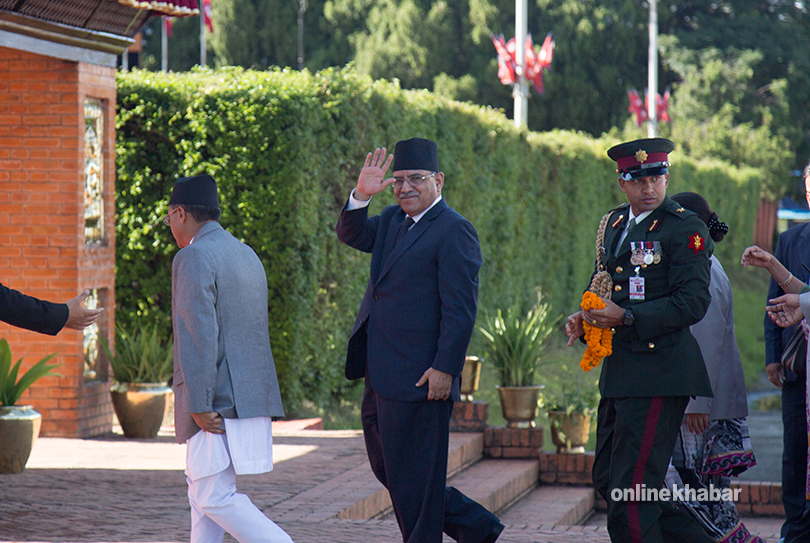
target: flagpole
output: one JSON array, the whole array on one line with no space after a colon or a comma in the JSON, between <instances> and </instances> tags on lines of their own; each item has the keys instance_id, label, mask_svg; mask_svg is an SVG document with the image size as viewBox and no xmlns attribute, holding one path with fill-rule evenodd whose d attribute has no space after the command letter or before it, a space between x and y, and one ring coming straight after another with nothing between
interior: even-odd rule
<instances>
[{"instance_id":1,"label":"flagpole","mask_svg":"<svg viewBox=\"0 0 810 543\"><path fill-rule=\"evenodd\" d=\"M161 17L161 61L162 71L167 73L168 69L168 34L166 25L167 18L165 15Z\"/></svg>"},{"instance_id":2,"label":"flagpole","mask_svg":"<svg viewBox=\"0 0 810 543\"><path fill-rule=\"evenodd\" d=\"M528 114L527 115L528 101L528 85L526 79L525 72L526 64L525 60L526 56L525 51L527 31L527 0L516 0L515 38L516 54L516 59L518 80L514 87L514 125L519 128L523 124L527 124Z\"/></svg>"},{"instance_id":3,"label":"flagpole","mask_svg":"<svg viewBox=\"0 0 810 543\"><path fill-rule=\"evenodd\" d=\"M657 103L658 63L657 38L658 31L657 16L657 0L649 0L649 43L648 66L648 81L647 104L648 117L647 128L648 137L653 138L657 136Z\"/></svg>"},{"instance_id":4,"label":"flagpole","mask_svg":"<svg viewBox=\"0 0 810 543\"><path fill-rule=\"evenodd\" d=\"M206 66L206 42L205 27L204 0L200 0L200 62L200 66Z\"/></svg>"},{"instance_id":5,"label":"flagpole","mask_svg":"<svg viewBox=\"0 0 810 543\"><path fill-rule=\"evenodd\" d=\"M299 71L304 70L304 14L307 9L307 0L298 0L299 7L298 14L298 59L297 57Z\"/></svg>"}]
</instances>

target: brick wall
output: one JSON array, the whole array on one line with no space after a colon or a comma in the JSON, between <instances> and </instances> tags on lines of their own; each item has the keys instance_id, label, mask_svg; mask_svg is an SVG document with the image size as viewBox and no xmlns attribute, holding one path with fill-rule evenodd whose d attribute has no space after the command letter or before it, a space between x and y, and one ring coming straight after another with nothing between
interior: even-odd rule
<instances>
[{"instance_id":1,"label":"brick wall","mask_svg":"<svg viewBox=\"0 0 810 543\"><path fill-rule=\"evenodd\" d=\"M114 320L114 240L115 126L114 122L116 90L114 69L52 58L0 46L0 282L30 295L52 301L63 302L75 296L84 288L104 289L105 312L99 324L103 334L112 328ZM83 335L80 331L65 330L53 338L0 324L0 335L9 341L15 361L23 356L23 370L47 354L58 352L57 360L63 378L49 377L36 382L19 402L33 405L43 416L41 435L84 437L110 431L112 422L112 412L106 379L85 384L84 374ZM84 235L84 132L85 128L84 103L87 98L102 100L104 122L103 143L103 175L105 242L97 246L86 246Z\"/></svg>"},{"instance_id":2,"label":"brick wall","mask_svg":"<svg viewBox=\"0 0 810 543\"><path fill-rule=\"evenodd\" d=\"M543 453L539 454L539 484L573 485L592 486L592 472L594 461L594 452L587 452L583 454L565 454ZM739 513L744 516L767 516L784 517L780 483L739 481L733 479L730 487L732 491L740 489L735 505ZM606 503L597 493L595 505L597 509L606 510Z\"/></svg>"}]
</instances>

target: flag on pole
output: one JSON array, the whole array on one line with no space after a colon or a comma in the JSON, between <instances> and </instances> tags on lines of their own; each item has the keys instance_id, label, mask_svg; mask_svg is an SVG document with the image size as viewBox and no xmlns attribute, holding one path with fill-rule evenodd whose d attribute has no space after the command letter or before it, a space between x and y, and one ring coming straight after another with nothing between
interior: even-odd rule
<instances>
[{"instance_id":1,"label":"flag on pole","mask_svg":"<svg viewBox=\"0 0 810 543\"><path fill-rule=\"evenodd\" d=\"M515 63L513 55L508 50L503 35L496 36L491 33L491 38L498 54L498 77L503 84L515 84Z\"/></svg>"},{"instance_id":2,"label":"flag on pole","mask_svg":"<svg viewBox=\"0 0 810 543\"><path fill-rule=\"evenodd\" d=\"M555 46L555 42L553 39L552 34L550 31L546 37L540 51L537 56L537 59L543 69L550 70Z\"/></svg>"},{"instance_id":3,"label":"flag on pole","mask_svg":"<svg viewBox=\"0 0 810 543\"><path fill-rule=\"evenodd\" d=\"M670 96L670 88L666 87L663 97L659 94L657 94L656 110L657 114L657 120L660 122L669 122L670 120L668 113L668 108Z\"/></svg>"},{"instance_id":4,"label":"flag on pole","mask_svg":"<svg viewBox=\"0 0 810 543\"><path fill-rule=\"evenodd\" d=\"M627 91L630 104L628 111L636 116L636 122L637 126L641 126L645 122L649 120L648 108L648 103L649 91L645 93L643 104L640 95L636 89L631 89ZM656 116L658 122L669 122L668 108L670 96L670 88L666 87L663 97L656 92Z\"/></svg>"},{"instance_id":5,"label":"flag on pole","mask_svg":"<svg viewBox=\"0 0 810 543\"><path fill-rule=\"evenodd\" d=\"M163 18L165 27L166 29L166 36L170 38L172 37L172 33L173 17L169 17L165 16Z\"/></svg>"},{"instance_id":6,"label":"flag on pole","mask_svg":"<svg viewBox=\"0 0 810 543\"><path fill-rule=\"evenodd\" d=\"M542 95L544 94L543 76L543 68L539 62L538 58L533 46L531 35L527 33L525 48L525 60L526 70L525 74L527 79L532 82L533 86L538 93Z\"/></svg>"},{"instance_id":7,"label":"flag on pole","mask_svg":"<svg viewBox=\"0 0 810 543\"><path fill-rule=\"evenodd\" d=\"M630 104L628 112L635 114L637 126L641 126L644 122L648 120L648 115L647 110L637 90L633 88L627 91Z\"/></svg>"},{"instance_id":8,"label":"flag on pole","mask_svg":"<svg viewBox=\"0 0 810 543\"><path fill-rule=\"evenodd\" d=\"M544 93L543 72L550 69L551 62L553 57L554 43L551 33L548 33L539 53L534 50L531 35L527 35L525 47L525 76L532 84L536 91L542 95ZM516 60L516 42L514 37L505 43L503 35L496 36L491 34L491 38L498 54L498 77L503 84L514 84L522 71Z\"/></svg>"},{"instance_id":9,"label":"flag on pole","mask_svg":"<svg viewBox=\"0 0 810 543\"><path fill-rule=\"evenodd\" d=\"M210 33L213 33L214 31L212 20L211 0L204 0L203 12L205 25Z\"/></svg>"}]
</instances>

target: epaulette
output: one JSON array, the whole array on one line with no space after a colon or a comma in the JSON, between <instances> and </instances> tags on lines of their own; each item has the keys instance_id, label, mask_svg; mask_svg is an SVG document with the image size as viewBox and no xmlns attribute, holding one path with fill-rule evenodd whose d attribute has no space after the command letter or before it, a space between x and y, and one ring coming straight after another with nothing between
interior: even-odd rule
<instances>
[{"instance_id":1,"label":"epaulette","mask_svg":"<svg viewBox=\"0 0 810 543\"><path fill-rule=\"evenodd\" d=\"M676 201L673 201L667 206L666 211L682 219L695 214L695 213L683 207Z\"/></svg>"}]
</instances>

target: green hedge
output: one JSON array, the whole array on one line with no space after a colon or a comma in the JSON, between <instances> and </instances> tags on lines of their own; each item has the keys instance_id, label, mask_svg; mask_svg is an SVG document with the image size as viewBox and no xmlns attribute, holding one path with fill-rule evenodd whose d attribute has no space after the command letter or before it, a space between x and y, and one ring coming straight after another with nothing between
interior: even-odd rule
<instances>
[{"instance_id":1,"label":"green hedge","mask_svg":"<svg viewBox=\"0 0 810 543\"><path fill-rule=\"evenodd\" d=\"M418 136L437 140L446 181L443 193L449 204L471 220L479 232L485 264L481 271L480 307L483 312L520 300L531 306L539 286L557 314L574 311L593 267L595 230L602 213L624 200L605 150L616 141L601 141L573 132L532 133L517 129L500 111L449 101L425 91L404 91L394 83L370 80L347 67L315 73L288 71L200 70L176 75L137 71L118 75L117 159L117 319L127 325L156 322L170 332L170 269L176 247L167 226L151 226L165 214L174 178L208 171L219 183L223 226L254 248L266 267L269 289L270 335L286 406L294 411L306 401L323 406L353 390L342 376L346 342L368 278L368 256L338 243L333 227L368 151L382 145L392 149L397 140ZM691 189L704 194L732 230L717 252L724 262L736 259L751 239L760 183L758 171L735 169L723 164L698 164L674 153L670 193ZM372 202L372 213L395 201L389 191ZM473 348L479 348L480 337L476 333Z\"/></svg>"}]
</instances>

